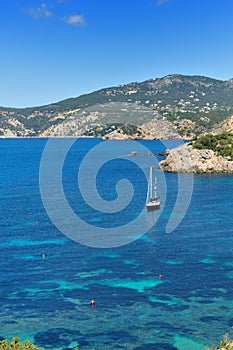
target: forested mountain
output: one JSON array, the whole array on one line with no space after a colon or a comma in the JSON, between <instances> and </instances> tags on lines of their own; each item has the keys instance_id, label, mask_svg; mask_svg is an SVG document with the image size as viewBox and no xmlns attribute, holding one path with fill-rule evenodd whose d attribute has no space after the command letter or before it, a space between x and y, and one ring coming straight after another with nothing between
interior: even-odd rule
<instances>
[{"instance_id":1,"label":"forested mountain","mask_svg":"<svg viewBox=\"0 0 233 350\"><path fill-rule=\"evenodd\" d=\"M225 121L233 115L233 80L223 81L201 76L187 76L174 74L161 78L153 79L143 82L134 82L124 85L107 88L74 98L68 99L49 105L31 108L20 109L0 107L0 136L4 137L19 136L23 137L50 136L85 136L128 135L141 137L160 138L189 137L203 133L217 127L221 129L230 125Z\"/></svg>"}]
</instances>

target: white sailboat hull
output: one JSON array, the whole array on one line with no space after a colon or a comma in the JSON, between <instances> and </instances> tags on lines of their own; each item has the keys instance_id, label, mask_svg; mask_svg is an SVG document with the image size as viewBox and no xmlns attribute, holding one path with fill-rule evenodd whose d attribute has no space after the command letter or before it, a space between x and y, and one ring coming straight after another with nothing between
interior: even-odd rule
<instances>
[{"instance_id":1,"label":"white sailboat hull","mask_svg":"<svg viewBox=\"0 0 233 350\"><path fill-rule=\"evenodd\" d=\"M153 176L152 171L152 167L150 167L150 175L149 179L147 196L146 209L148 211L152 211L160 209L160 201L159 197L156 193L156 178L154 178L154 183L152 178Z\"/></svg>"},{"instance_id":2,"label":"white sailboat hull","mask_svg":"<svg viewBox=\"0 0 233 350\"><path fill-rule=\"evenodd\" d=\"M149 211L159 210L160 208L160 200L158 199L154 199L156 200L152 200L146 204L146 210Z\"/></svg>"}]
</instances>

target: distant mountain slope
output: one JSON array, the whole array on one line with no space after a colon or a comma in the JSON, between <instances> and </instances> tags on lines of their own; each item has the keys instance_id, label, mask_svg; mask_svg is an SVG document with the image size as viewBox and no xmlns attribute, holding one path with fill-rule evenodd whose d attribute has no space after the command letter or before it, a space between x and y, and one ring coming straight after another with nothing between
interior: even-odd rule
<instances>
[{"instance_id":1,"label":"distant mountain slope","mask_svg":"<svg viewBox=\"0 0 233 350\"><path fill-rule=\"evenodd\" d=\"M223 81L201 76L187 76L175 74L160 78L139 83L135 82L115 87L111 87L88 94L40 107L19 109L0 107L0 136L4 137L11 136L76 136L89 135L100 127L104 130L112 130L107 127L112 124L133 125L142 128L142 135L149 135L158 138L167 137L191 137L213 129L215 125L219 125L233 115L233 80Z\"/></svg>"}]
</instances>

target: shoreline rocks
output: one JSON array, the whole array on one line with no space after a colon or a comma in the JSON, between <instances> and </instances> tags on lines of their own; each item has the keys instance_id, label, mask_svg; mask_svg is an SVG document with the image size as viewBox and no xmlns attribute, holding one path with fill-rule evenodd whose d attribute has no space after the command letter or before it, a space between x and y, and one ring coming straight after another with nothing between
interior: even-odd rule
<instances>
[{"instance_id":1,"label":"shoreline rocks","mask_svg":"<svg viewBox=\"0 0 233 350\"><path fill-rule=\"evenodd\" d=\"M194 173L233 173L233 161L228 160L224 157L215 155L214 150L205 149L199 150L193 148L191 144L183 144L174 149L171 149L166 159L159 162L159 168L166 172Z\"/></svg>"}]
</instances>

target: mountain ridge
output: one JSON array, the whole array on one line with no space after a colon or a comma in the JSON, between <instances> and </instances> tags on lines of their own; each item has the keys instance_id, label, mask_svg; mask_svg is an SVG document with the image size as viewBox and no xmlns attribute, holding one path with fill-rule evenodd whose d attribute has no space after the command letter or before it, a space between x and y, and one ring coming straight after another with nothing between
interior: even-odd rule
<instances>
[{"instance_id":1,"label":"mountain ridge","mask_svg":"<svg viewBox=\"0 0 233 350\"><path fill-rule=\"evenodd\" d=\"M0 107L0 137L43 137L92 136L93 129L98 130L99 126L108 129L108 125L116 124L120 134L124 134L123 129L132 131L134 128L124 128L123 124L132 125L144 130L143 134L145 139L149 135L153 138L163 138L163 133L161 134L160 125L167 125L169 130L174 130L170 133L165 130L164 137L168 138L172 134L177 134L177 138L189 138L212 130L220 125L227 125L226 120L233 116L233 78L225 81L198 75L188 76L190 75L172 74L161 78L151 79L141 82L135 82L101 89L90 93L41 106L22 108Z\"/></svg>"}]
</instances>

